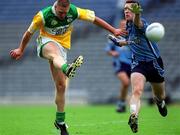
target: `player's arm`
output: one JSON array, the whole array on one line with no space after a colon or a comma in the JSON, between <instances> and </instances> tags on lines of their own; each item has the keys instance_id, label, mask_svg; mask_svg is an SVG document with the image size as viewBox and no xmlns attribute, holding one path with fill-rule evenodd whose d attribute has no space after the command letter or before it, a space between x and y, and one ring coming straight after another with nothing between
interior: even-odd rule
<instances>
[{"instance_id":1,"label":"player's arm","mask_svg":"<svg viewBox=\"0 0 180 135\"><path fill-rule=\"evenodd\" d=\"M113 44L109 41L111 40L108 40L108 43L105 49L106 53L110 56L116 57L119 56L119 52L115 49L118 48Z\"/></svg>"},{"instance_id":2,"label":"player's arm","mask_svg":"<svg viewBox=\"0 0 180 135\"><path fill-rule=\"evenodd\" d=\"M24 34L23 36L20 44L19 47L22 52L24 52L24 48L25 49L33 34L31 33L27 30Z\"/></svg>"},{"instance_id":3,"label":"player's arm","mask_svg":"<svg viewBox=\"0 0 180 135\"><path fill-rule=\"evenodd\" d=\"M108 50L107 54L114 57L118 57L119 55L120 54L116 51L111 51L113 50L109 51Z\"/></svg>"},{"instance_id":4,"label":"player's arm","mask_svg":"<svg viewBox=\"0 0 180 135\"><path fill-rule=\"evenodd\" d=\"M26 47L28 43L31 38L32 34L30 32L26 31L23 36L20 44L18 48L15 49L10 51L10 53L11 57L17 60L20 58L21 58L21 57L23 54L24 50Z\"/></svg>"},{"instance_id":5,"label":"player's arm","mask_svg":"<svg viewBox=\"0 0 180 135\"><path fill-rule=\"evenodd\" d=\"M124 46L128 44L126 40L121 40L118 38L110 34L108 35L108 39L109 39L117 46L121 46L119 47Z\"/></svg>"},{"instance_id":6,"label":"player's arm","mask_svg":"<svg viewBox=\"0 0 180 135\"><path fill-rule=\"evenodd\" d=\"M120 29L116 29L109 24L107 22L100 18L96 16L95 15L94 11L93 11L86 9L77 8L78 12L79 17L78 15L78 17L79 19L88 21L93 23L107 30L116 36L123 35L127 35L127 32Z\"/></svg>"},{"instance_id":7,"label":"player's arm","mask_svg":"<svg viewBox=\"0 0 180 135\"><path fill-rule=\"evenodd\" d=\"M135 25L139 28L142 28L143 27L143 23L141 19L141 12L144 10L140 7L142 6L136 3L133 3L129 9L131 11L135 14L134 20L133 21Z\"/></svg>"},{"instance_id":8,"label":"player's arm","mask_svg":"<svg viewBox=\"0 0 180 135\"><path fill-rule=\"evenodd\" d=\"M38 13L34 18L31 24L26 32L24 33L20 43L19 47L15 49L10 51L10 56L15 59L17 60L22 57L23 54L25 49L27 46L34 32L38 29L39 29L40 25L42 24L42 20L40 14Z\"/></svg>"},{"instance_id":9,"label":"player's arm","mask_svg":"<svg viewBox=\"0 0 180 135\"><path fill-rule=\"evenodd\" d=\"M109 38L116 46L120 46L120 47L132 44L135 42L131 41L128 41L124 39L116 37L113 35L109 34L108 36L108 40Z\"/></svg>"},{"instance_id":10,"label":"player's arm","mask_svg":"<svg viewBox=\"0 0 180 135\"><path fill-rule=\"evenodd\" d=\"M122 29L116 29L109 24L107 22L100 18L96 16L95 15L95 19L93 23L107 30L116 36L122 35L120 36L127 35L127 31L126 31Z\"/></svg>"}]
</instances>

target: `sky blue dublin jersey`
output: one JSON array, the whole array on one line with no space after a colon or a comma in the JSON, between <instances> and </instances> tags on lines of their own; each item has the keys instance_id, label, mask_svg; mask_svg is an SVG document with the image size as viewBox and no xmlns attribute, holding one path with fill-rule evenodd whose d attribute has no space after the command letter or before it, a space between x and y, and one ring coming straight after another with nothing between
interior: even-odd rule
<instances>
[{"instance_id":1,"label":"sky blue dublin jersey","mask_svg":"<svg viewBox=\"0 0 180 135\"><path fill-rule=\"evenodd\" d=\"M157 44L155 42L151 42L147 39L145 35L145 31L148 25L149 25L146 21L145 19L141 19L143 23L143 27L140 29L131 22L127 22L127 26L126 28L129 34L128 35L128 39L129 41L133 41L135 42L127 46L131 47L130 48L133 54L133 59L137 61L150 61L159 58L160 56L159 50Z\"/></svg>"},{"instance_id":2,"label":"sky blue dublin jersey","mask_svg":"<svg viewBox=\"0 0 180 135\"><path fill-rule=\"evenodd\" d=\"M120 55L119 58L120 61L126 63L127 64L131 64L132 60L132 54L130 49L126 46L121 46L123 47L118 47L118 51Z\"/></svg>"},{"instance_id":3,"label":"sky blue dublin jersey","mask_svg":"<svg viewBox=\"0 0 180 135\"><path fill-rule=\"evenodd\" d=\"M132 60L132 54L130 49L128 49L130 48L126 46L120 47L119 47L115 45L114 44L113 42L109 41L105 49L107 52L110 51L117 51L119 53L119 57L113 57L113 61L116 62L116 61L119 62L119 61L127 64L131 64Z\"/></svg>"}]
</instances>

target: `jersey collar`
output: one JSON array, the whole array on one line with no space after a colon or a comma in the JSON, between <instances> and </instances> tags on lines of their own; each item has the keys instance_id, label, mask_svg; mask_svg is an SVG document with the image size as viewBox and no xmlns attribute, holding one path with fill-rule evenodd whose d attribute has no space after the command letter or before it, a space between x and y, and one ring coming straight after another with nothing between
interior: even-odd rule
<instances>
[{"instance_id":1,"label":"jersey collar","mask_svg":"<svg viewBox=\"0 0 180 135\"><path fill-rule=\"evenodd\" d=\"M57 16L56 12L55 11L55 6L57 2L55 2L52 7L52 11L55 16Z\"/></svg>"}]
</instances>

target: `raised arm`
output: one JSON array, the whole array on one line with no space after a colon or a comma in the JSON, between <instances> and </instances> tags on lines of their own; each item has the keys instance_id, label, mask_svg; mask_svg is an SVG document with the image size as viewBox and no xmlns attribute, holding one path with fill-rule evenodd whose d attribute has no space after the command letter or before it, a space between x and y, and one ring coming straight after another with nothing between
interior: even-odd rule
<instances>
[{"instance_id":1,"label":"raised arm","mask_svg":"<svg viewBox=\"0 0 180 135\"><path fill-rule=\"evenodd\" d=\"M133 3L129 9L129 10L135 14L135 16L133 20L134 24L139 28L142 28L143 26L143 24L141 20L141 13L143 10L139 4L135 3Z\"/></svg>"}]
</instances>

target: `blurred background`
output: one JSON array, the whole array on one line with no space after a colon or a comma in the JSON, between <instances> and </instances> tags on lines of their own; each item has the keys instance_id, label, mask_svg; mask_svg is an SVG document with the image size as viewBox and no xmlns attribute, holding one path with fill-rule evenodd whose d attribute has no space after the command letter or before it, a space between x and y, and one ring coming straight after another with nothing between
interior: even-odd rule
<instances>
[{"instance_id":1,"label":"blurred background","mask_svg":"<svg viewBox=\"0 0 180 135\"><path fill-rule=\"evenodd\" d=\"M54 103L54 87L49 70L49 66L46 60L38 58L36 52L36 39L38 32L34 35L26 50L23 58L18 61L12 60L9 55L10 50L18 47L23 34L31 22L34 15L41 9L54 3L52 0L7 0L1 0L0 3L0 77L0 104L13 103ZM74 31L72 37L72 47L68 54L68 58L69 62L79 55L83 55L85 60L76 77L70 80L67 95L67 103L87 104L94 104L113 103L116 99L119 93L119 81L114 74L111 58L106 53L104 49L107 42L106 37L108 33L92 24L77 20L74 24ZM180 29L179 25L180 19L180 0L142 0L141 3L144 11L142 16L151 22L160 22L166 27L166 34L163 40L159 42L159 46L164 62L166 74L166 83L167 93L173 102L180 102L180 72L179 68L180 62ZM71 0L72 3L81 8L87 8L95 11L97 16L101 17L114 26L118 27L117 25L122 17L122 10L123 0L118 1L116 0ZM152 95L147 83L145 92L142 97L145 99L150 99Z\"/></svg>"}]
</instances>

